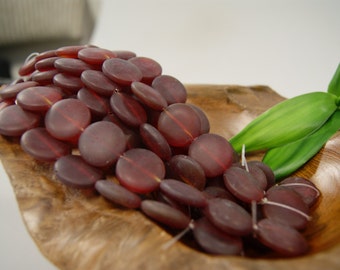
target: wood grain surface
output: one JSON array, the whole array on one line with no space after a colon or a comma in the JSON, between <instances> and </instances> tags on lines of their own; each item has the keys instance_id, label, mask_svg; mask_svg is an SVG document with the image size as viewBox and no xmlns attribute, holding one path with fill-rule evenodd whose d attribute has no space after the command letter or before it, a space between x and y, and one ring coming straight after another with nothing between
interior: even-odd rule
<instances>
[{"instance_id":1,"label":"wood grain surface","mask_svg":"<svg viewBox=\"0 0 340 270\"><path fill-rule=\"evenodd\" d=\"M310 251L307 255L296 258L248 258L232 256L212 256L193 249L179 241L167 249L162 248L173 236L136 210L128 210L117 207L90 191L80 191L68 188L59 183L52 172L52 164L36 162L21 150L17 140L0 137L0 158L9 177L17 199L21 213L28 231L43 255L60 269L80 270L87 269L212 269L249 269L253 270L274 269L314 270L324 269L331 270L340 269L340 132L338 132L315 157L295 174L311 179L321 191L322 195L312 214L313 219L305 232L311 247ZM264 86L247 87L218 85L186 85L189 94L188 102L200 106L206 113L211 123L211 132L219 134L228 139L235 134L260 113L284 99L268 87Z\"/></svg>"}]
</instances>

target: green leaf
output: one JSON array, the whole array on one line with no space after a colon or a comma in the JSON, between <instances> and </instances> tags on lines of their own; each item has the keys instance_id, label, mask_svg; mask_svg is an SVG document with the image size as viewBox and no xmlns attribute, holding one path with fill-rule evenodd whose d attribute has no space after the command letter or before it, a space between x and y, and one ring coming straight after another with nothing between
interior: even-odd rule
<instances>
[{"instance_id":1,"label":"green leaf","mask_svg":"<svg viewBox=\"0 0 340 270\"><path fill-rule=\"evenodd\" d=\"M327 120L338 108L337 101L338 97L332 94L324 92L312 92L288 99L274 106L256 118L237 134L229 140L236 152L240 153L244 144L248 152L260 150L265 150L281 146L305 137L320 128Z\"/></svg>"},{"instance_id":2,"label":"green leaf","mask_svg":"<svg viewBox=\"0 0 340 270\"><path fill-rule=\"evenodd\" d=\"M328 93L335 94L333 95L340 96L340 62L335 73L333 76L333 77L328 86Z\"/></svg>"},{"instance_id":3,"label":"green leaf","mask_svg":"<svg viewBox=\"0 0 340 270\"><path fill-rule=\"evenodd\" d=\"M275 148L268 150L263 159L263 162L269 166L273 171L277 182L278 181L294 172L303 165L315 155L323 146L340 128L340 111L336 110L332 115L325 123L325 124L312 134L301 139L285 145Z\"/></svg>"}]
</instances>

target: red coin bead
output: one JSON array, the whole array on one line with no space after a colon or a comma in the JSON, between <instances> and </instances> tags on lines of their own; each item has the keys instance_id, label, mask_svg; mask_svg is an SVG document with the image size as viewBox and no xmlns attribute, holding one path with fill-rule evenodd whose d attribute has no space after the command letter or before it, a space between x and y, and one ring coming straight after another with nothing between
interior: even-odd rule
<instances>
[{"instance_id":1,"label":"red coin bead","mask_svg":"<svg viewBox=\"0 0 340 270\"><path fill-rule=\"evenodd\" d=\"M266 177L267 183L266 190L275 184L275 177L274 173L270 167L264 163L260 161L254 160L247 162L248 166L250 165L252 166L256 166L260 168L262 170Z\"/></svg>"},{"instance_id":2,"label":"red coin bead","mask_svg":"<svg viewBox=\"0 0 340 270\"><path fill-rule=\"evenodd\" d=\"M77 93L83 86L83 83L80 78L75 76L64 73L57 73L53 78L53 84L61 88L62 88L63 92L70 95Z\"/></svg>"},{"instance_id":3,"label":"red coin bead","mask_svg":"<svg viewBox=\"0 0 340 270\"><path fill-rule=\"evenodd\" d=\"M193 108L195 112L196 112L199 117L201 124L201 129L200 134L202 134L209 133L210 129L210 123L208 118L203 110L197 106L192 104L187 104L192 108Z\"/></svg>"},{"instance_id":4,"label":"red coin bead","mask_svg":"<svg viewBox=\"0 0 340 270\"><path fill-rule=\"evenodd\" d=\"M122 186L113 182L114 181L104 180L98 180L95 184L95 189L104 197L108 200L119 205L123 206L127 208L136 208L140 207L141 203L141 198L136 194L128 190Z\"/></svg>"},{"instance_id":5,"label":"red coin bead","mask_svg":"<svg viewBox=\"0 0 340 270\"><path fill-rule=\"evenodd\" d=\"M220 186L207 186L203 191L204 195L209 199L216 198L220 198L229 200L235 202L237 202L236 198L225 188Z\"/></svg>"},{"instance_id":6,"label":"red coin bead","mask_svg":"<svg viewBox=\"0 0 340 270\"><path fill-rule=\"evenodd\" d=\"M45 118L45 125L48 132L54 137L61 140L72 141L76 141L85 128L90 124L91 118L91 114L89 108L80 101L76 99L63 99L54 104L47 112Z\"/></svg>"},{"instance_id":7,"label":"red coin bead","mask_svg":"<svg viewBox=\"0 0 340 270\"><path fill-rule=\"evenodd\" d=\"M293 176L285 179L280 182L279 185L282 186L289 188L293 190L300 195L302 199L308 207L312 207L316 202L320 194L319 190L316 187L314 183L304 178L295 176Z\"/></svg>"},{"instance_id":8,"label":"red coin bead","mask_svg":"<svg viewBox=\"0 0 340 270\"><path fill-rule=\"evenodd\" d=\"M202 207L206 206L207 202L206 198L203 193L198 190L192 186L180 181L172 179L166 179L161 182L160 187L161 192L172 199L182 204L197 207Z\"/></svg>"},{"instance_id":9,"label":"red coin bead","mask_svg":"<svg viewBox=\"0 0 340 270\"><path fill-rule=\"evenodd\" d=\"M8 136L21 136L24 132L28 130L36 127L39 125L41 117L38 114L24 110L20 106L16 105L11 105L4 108L0 111L0 134Z\"/></svg>"},{"instance_id":10,"label":"red coin bead","mask_svg":"<svg viewBox=\"0 0 340 270\"><path fill-rule=\"evenodd\" d=\"M57 50L49 50L42 52L37 55L36 58L37 61L44 59L55 57L57 56L56 51Z\"/></svg>"},{"instance_id":11,"label":"red coin bead","mask_svg":"<svg viewBox=\"0 0 340 270\"><path fill-rule=\"evenodd\" d=\"M309 219L308 220L309 209L303 200L300 195L293 190L287 187L281 186L273 186L267 191L266 195L266 199L269 203L264 202L263 209L263 213L266 217L288 226L293 227L297 229L305 229L308 223ZM288 206L294 209L298 210L306 215L301 215L301 214L286 208L279 206L281 205ZM273 202L279 205L271 205L270 202Z\"/></svg>"},{"instance_id":12,"label":"red coin bead","mask_svg":"<svg viewBox=\"0 0 340 270\"><path fill-rule=\"evenodd\" d=\"M179 147L183 147L188 146L192 143L195 138L200 135L201 124L198 116L194 110L186 104L178 103L177 104L173 104L164 109L164 110L160 115L158 121L158 129L163 135L171 146Z\"/></svg>"},{"instance_id":13,"label":"red coin bead","mask_svg":"<svg viewBox=\"0 0 340 270\"><path fill-rule=\"evenodd\" d=\"M32 78L31 76L32 81L38 82L41 85L49 85L53 83L53 80L54 76L58 74L58 72L56 69L52 69L52 70L45 71L39 72L41 71L37 71L33 73L32 74Z\"/></svg>"},{"instance_id":14,"label":"red coin bead","mask_svg":"<svg viewBox=\"0 0 340 270\"><path fill-rule=\"evenodd\" d=\"M305 238L295 229L289 226L286 226L280 223L270 219L263 219L257 224L256 235L260 242L267 246L276 251L280 254L286 256L296 256L304 254L308 251L308 244Z\"/></svg>"},{"instance_id":15,"label":"red coin bead","mask_svg":"<svg viewBox=\"0 0 340 270\"><path fill-rule=\"evenodd\" d=\"M60 89L56 87L40 86L36 86L25 89L18 94L16 101L18 105L27 110L39 112L43 112L48 110L53 104L62 99L62 93Z\"/></svg>"},{"instance_id":16,"label":"red coin bead","mask_svg":"<svg viewBox=\"0 0 340 270\"><path fill-rule=\"evenodd\" d=\"M72 45L70 46L65 46L58 48L55 52L56 55L62 57L73 58L77 58L78 56L78 52L82 49L89 47L85 45Z\"/></svg>"},{"instance_id":17,"label":"red coin bead","mask_svg":"<svg viewBox=\"0 0 340 270\"><path fill-rule=\"evenodd\" d=\"M197 242L206 252L214 254L227 255L240 255L242 251L243 245L241 237L237 236L233 236L222 231L217 228L212 224L209 221L205 216L194 221L193 232L194 237Z\"/></svg>"},{"instance_id":18,"label":"red coin bead","mask_svg":"<svg viewBox=\"0 0 340 270\"><path fill-rule=\"evenodd\" d=\"M34 56L27 60L26 60L24 64L19 68L18 73L21 76L26 76L34 72L35 68L35 64L37 61L37 55L34 55Z\"/></svg>"},{"instance_id":19,"label":"red coin bead","mask_svg":"<svg viewBox=\"0 0 340 270\"><path fill-rule=\"evenodd\" d=\"M178 209L174 208L167 204L160 202L152 200L143 200L141 204L141 209L144 214L153 219L172 228L177 229L184 229L188 227L191 219Z\"/></svg>"},{"instance_id":20,"label":"red coin bead","mask_svg":"<svg viewBox=\"0 0 340 270\"><path fill-rule=\"evenodd\" d=\"M131 96L125 93L117 92L111 96L110 100L110 104L113 111L119 118L123 122L128 126L137 127L147 121L147 115L144 109L140 103L135 99Z\"/></svg>"},{"instance_id":21,"label":"red coin bead","mask_svg":"<svg viewBox=\"0 0 340 270\"><path fill-rule=\"evenodd\" d=\"M157 155L150 151L145 149L139 148L135 148L127 151L118 159L116 166L116 176L120 183L130 191L143 194L152 192L158 188L161 181L165 175L165 167L163 162Z\"/></svg>"},{"instance_id":22,"label":"red coin bead","mask_svg":"<svg viewBox=\"0 0 340 270\"><path fill-rule=\"evenodd\" d=\"M192 158L186 155L175 155L171 157L168 163L168 166L171 172L169 177L180 180L192 186L201 191L205 188L206 183L206 179L204 171L198 162Z\"/></svg>"},{"instance_id":23,"label":"red coin bead","mask_svg":"<svg viewBox=\"0 0 340 270\"><path fill-rule=\"evenodd\" d=\"M142 82L149 84L150 84L155 77L159 76L162 72L162 68L160 64L154 60L146 57L142 57L138 56L140 57L134 57L129 59L129 62L133 63L135 65L141 70L142 74Z\"/></svg>"},{"instance_id":24,"label":"red coin bead","mask_svg":"<svg viewBox=\"0 0 340 270\"><path fill-rule=\"evenodd\" d=\"M188 151L188 155L197 161L202 167L207 177L214 177L223 174L224 171L231 166L233 158L233 149L230 143L223 137L219 135L210 133L201 135L191 144Z\"/></svg>"},{"instance_id":25,"label":"red coin bead","mask_svg":"<svg viewBox=\"0 0 340 270\"><path fill-rule=\"evenodd\" d=\"M75 188L81 188L79 189L89 188L93 188L96 182L102 178L103 174L102 170L100 170L86 163L80 156L74 155L68 155L60 158L55 162L54 167L54 171L58 179L67 186Z\"/></svg>"},{"instance_id":26,"label":"red coin bead","mask_svg":"<svg viewBox=\"0 0 340 270\"><path fill-rule=\"evenodd\" d=\"M170 159L172 154L171 149L165 138L163 136L155 127L147 123L145 123L141 125L139 131L141 136L144 143L147 147L149 149L159 156L160 158L164 160L168 160Z\"/></svg>"},{"instance_id":27,"label":"red coin bead","mask_svg":"<svg viewBox=\"0 0 340 270\"><path fill-rule=\"evenodd\" d=\"M154 79L151 86L155 89L159 91L165 98L169 105L175 103L185 103L187 99L187 94L186 90L184 86L180 81L173 77L168 75L160 75Z\"/></svg>"},{"instance_id":28,"label":"red coin bead","mask_svg":"<svg viewBox=\"0 0 340 270\"><path fill-rule=\"evenodd\" d=\"M80 89L77 93L77 98L85 104L90 110L93 117L103 117L107 115L111 110L110 108L109 99L101 96L99 95L95 92L88 89L84 87Z\"/></svg>"},{"instance_id":29,"label":"red coin bead","mask_svg":"<svg viewBox=\"0 0 340 270\"><path fill-rule=\"evenodd\" d=\"M113 50L113 51L117 57L117 58L121 58L122 59L127 60L131 58L136 57L136 53L135 53L131 51L125 50Z\"/></svg>"},{"instance_id":30,"label":"red coin bead","mask_svg":"<svg viewBox=\"0 0 340 270\"><path fill-rule=\"evenodd\" d=\"M131 89L134 95L144 104L152 109L160 111L164 109L164 108L168 106L167 102L163 96L156 90L146 84L145 84L141 82L133 82L131 85Z\"/></svg>"},{"instance_id":31,"label":"red coin bead","mask_svg":"<svg viewBox=\"0 0 340 270\"><path fill-rule=\"evenodd\" d=\"M80 50L78 53L78 58L89 64L96 65L100 65L107 59L114 58L118 56L113 52L109 50L103 49L104 48L88 47L90 48L85 48Z\"/></svg>"},{"instance_id":32,"label":"red coin bead","mask_svg":"<svg viewBox=\"0 0 340 270\"><path fill-rule=\"evenodd\" d=\"M204 212L208 219L212 223L221 230L227 233L238 236L242 236L249 235L252 231L252 220L251 216L243 207L236 203L227 199L219 198L214 198L209 200Z\"/></svg>"},{"instance_id":33,"label":"red coin bead","mask_svg":"<svg viewBox=\"0 0 340 270\"><path fill-rule=\"evenodd\" d=\"M81 80L85 85L87 88L92 90L96 92L101 95L110 97L110 96L116 92L120 92L122 88L121 86L111 80L106 76L105 76L103 72L96 70L86 70L82 72L81 76Z\"/></svg>"},{"instance_id":34,"label":"red coin bead","mask_svg":"<svg viewBox=\"0 0 340 270\"><path fill-rule=\"evenodd\" d=\"M11 105L14 105L15 104L15 100L13 99L8 99L2 100L0 97L0 111L5 108Z\"/></svg>"},{"instance_id":35,"label":"red coin bead","mask_svg":"<svg viewBox=\"0 0 340 270\"><path fill-rule=\"evenodd\" d=\"M25 132L21 137L20 143L23 150L37 160L50 162L54 161L63 156L67 155L71 153L71 146L68 144L58 140L53 137L47 132L45 128L40 127L32 129Z\"/></svg>"},{"instance_id":36,"label":"red coin bead","mask_svg":"<svg viewBox=\"0 0 340 270\"><path fill-rule=\"evenodd\" d=\"M142 146L142 141L140 135L136 132L138 131L134 129L127 126L113 113L109 113L109 114L105 116L102 120L111 122L117 125L121 128L125 135L127 140L127 149L138 148Z\"/></svg>"},{"instance_id":37,"label":"red coin bead","mask_svg":"<svg viewBox=\"0 0 340 270\"><path fill-rule=\"evenodd\" d=\"M78 146L81 155L85 161L94 166L101 167L106 167L115 163L121 154L125 151L126 145L126 138L122 130L118 126L113 123L106 121L100 121L94 123L90 125L84 130L79 139Z\"/></svg>"},{"instance_id":38,"label":"red coin bead","mask_svg":"<svg viewBox=\"0 0 340 270\"><path fill-rule=\"evenodd\" d=\"M25 89L30 87L37 86L38 84L37 82L33 81L25 81L27 82L22 82L1 87L0 90L0 97L4 99L13 98L15 98L19 92L20 92Z\"/></svg>"},{"instance_id":39,"label":"red coin bead","mask_svg":"<svg viewBox=\"0 0 340 270\"><path fill-rule=\"evenodd\" d=\"M258 185L261 189L266 190L267 188L267 179L265 174L263 170L259 167L253 163L249 162L247 162L247 167L243 166L240 161L236 163L233 163L233 166L238 166L238 167L248 171L253 177L256 181Z\"/></svg>"},{"instance_id":40,"label":"red coin bead","mask_svg":"<svg viewBox=\"0 0 340 270\"><path fill-rule=\"evenodd\" d=\"M238 167L233 166L224 172L223 176L225 185L230 192L237 198L242 201L247 203L251 203L253 201L259 202L263 198L265 194L263 189L259 185L257 181L250 173L243 169Z\"/></svg>"},{"instance_id":41,"label":"red coin bead","mask_svg":"<svg viewBox=\"0 0 340 270\"><path fill-rule=\"evenodd\" d=\"M42 59L38 61L37 61L35 65L35 69L41 71L45 71L55 69L55 68L54 64L57 59L59 59L59 57L52 57L48 58Z\"/></svg>"},{"instance_id":42,"label":"red coin bead","mask_svg":"<svg viewBox=\"0 0 340 270\"><path fill-rule=\"evenodd\" d=\"M113 58L111 59L105 60L102 66L102 69L105 75L109 77L113 81L123 85L130 85L132 82L137 81L141 81L142 77L143 77L142 73L137 66L130 62L126 60L118 58Z\"/></svg>"},{"instance_id":43,"label":"red coin bead","mask_svg":"<svg viewBox=\"0 0 340 270\"><path fill-rule=\"evenodd\" d=\"M80 76L83 71L92 69L92 67L88 64L79 59L67 58L58 58L54 63L55 68L60 72L63 73L65 73L76 76Z\"/></svg>"}]
</instances>

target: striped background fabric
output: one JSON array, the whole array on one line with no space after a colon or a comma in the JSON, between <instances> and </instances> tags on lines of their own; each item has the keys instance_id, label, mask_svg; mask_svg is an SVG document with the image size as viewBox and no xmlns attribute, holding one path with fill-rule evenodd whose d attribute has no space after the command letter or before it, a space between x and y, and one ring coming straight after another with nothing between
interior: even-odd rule
<instances>
[{"instance_id":1,"label":"striped background fabric","mask_svg":"<svg viewBox=\"0 0 340 270\"><path fill-rule=\"evenodd\" d=\"M5 0L0 0L0 46L8 46L12 44L16 44L45 41L63 40L79 40L91 33L94 21L93 14L91 10L90 0Z\"/></svg>"}]
</instances>

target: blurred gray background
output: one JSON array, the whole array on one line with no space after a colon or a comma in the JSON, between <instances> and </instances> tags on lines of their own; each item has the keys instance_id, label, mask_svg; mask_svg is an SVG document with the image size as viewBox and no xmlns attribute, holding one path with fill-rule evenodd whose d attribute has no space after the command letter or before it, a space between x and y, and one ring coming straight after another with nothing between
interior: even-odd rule
<instances>
[{"instance_id":1,"label":"blurred gray background","mask_svg":"<svg viewBox=\"0 0 340 270\"><path fill-rule=\"evenodd\" d=\"M67 45L90 43L108 49L123 49L135 51L139 55L153 58L162 65L164 73L175 76L184 83L238 84L244 85L261 84L268 85L286 98L312 91L325 91L330 80L340 60L340 0L334 0L141 0L7 0L0 0L0 78L2 82L14 79L17 75L17 70L31 52L39 52ZM11 186L2 166L0 166L0 269L56 269L41 254L29 236L21 219Z\"/></svg>"}]
</instances>

